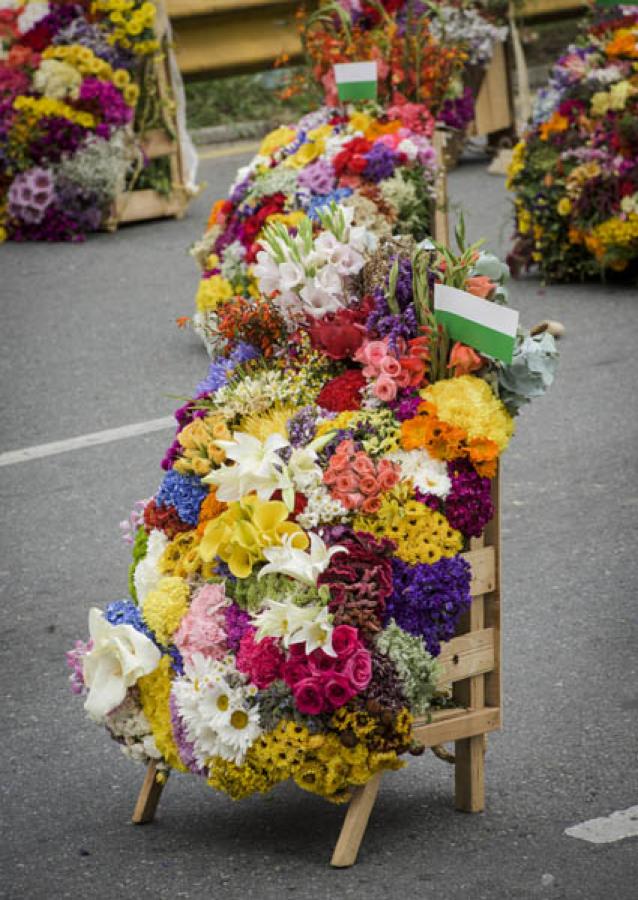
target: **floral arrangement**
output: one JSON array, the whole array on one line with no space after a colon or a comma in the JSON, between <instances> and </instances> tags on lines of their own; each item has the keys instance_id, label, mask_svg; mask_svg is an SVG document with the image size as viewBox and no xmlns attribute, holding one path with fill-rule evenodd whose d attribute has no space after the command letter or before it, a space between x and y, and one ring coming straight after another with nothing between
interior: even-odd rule
<instances>
[{"instance_id":1,"label":"floral arrangement","mask_svg":"<svg viewBox=\"0 0 638 900\"><path fill-rule=\"evenodd\" d=\"M374 59L377 63L379 99L386 104L413 102L426 104L439 123L463 131L474 117L474 96L481 74L471 74L472 69L482 70L491 58L495 43L505 39L507 29L495 25L487 17L485 9L470 0L451 2L422 2L418 0L328 0L319 4L319 9L301 22L304 44L311 61L313 77L324 86L326 103L333 105L338 97L332 68L335 63Z\"/></svg>"},{"instance_id":2,"label":"floral arrangement","mask_svg":"<svg viewBox=\"0 0 638 900\"><path fill-rule=\"evenodd\" d=\"M434 318L432 298L436 283L445 283L495 302L505 302L507 267L462 239L457 254L432 245L420 249L412 238L379 237L354 221L353 208L333 203L318 210L319 228L304 214L295 223L270 222L260 240L254 268L258 294L218 300L216 355L194 397L176 411L177 433L162 462L165 474L154 497L136 504L124 529L133 553L127 598L90 611L88 642L79 641L68 655L73 691L85 695L85 708L135 760L156 760L161 778L170 769L194 773L235 799L266 791L286 780L338 803L379 770L400 768L404 753L421 751L412 736L413 720L452 702L436 659L471 600L471 570L462 552L494 514L489 487L514 430L514 416L521 405L550 385L557 360L551 337L519 334L512 364L507 366L450 340Z\"/></svg>"},{"instance_id":3,"label":"floral arrangement","mask_svg":"<svg viewBox=\"0 0 638 900\"><path fill-rule=\"evenodd\" d=\"M254 268L264 228L271 222L293 227L307 216L319 225L318 209L334 200L354 212L354 224L378 236L406 233L422 241L431 231L436 164L435 152L430 140L435 124L424 105L406 104L382 112L373 104L339 110L325 107L304 117L295 126L283 126L267 135L253 160L239 171L228 198L214 204L204 238L191 250L204 272L196 297L197 310L192 323L215 354L215 337L227 327L219 322L219 307L234 296L258 296L257 278ZM266 327L262 321L254 327Z\"/></svg>"},{"instance_id":4,"label":"floral arrangement","mask_svg":"<svg viewBox=\"0 0 638 900\"><path fill-rule=\"evenodd\" d=\"M168 176L160 170L164 161L144 161L133 131L141 134L162 116L149 116L149 105L158 104L152 72L153 55L159 48L154 29L157 6L147 0L0 0L0 135L4 146L0 158L0 238L18 240L82 240L88 232L98 229L109 212L114 198L138 180L161 189Z\"/></svg>"},{"instance_id":5,"label":"floral arrangement","mask_svg":"<svg viewBox=\"0 0 638 900\"><path fill-rule=\"evenodd\" d=\"M516 220L515 244L509 261L518 269L537 265L543 277L552 282L604 275L607 270L628 273L635 270L638 252L638 12L632 6L608 12L606 17L590 28L555 64L548 87L538 97L532 126L514 150L507 186L514 194Z\"/></svg>"}]
</instances>

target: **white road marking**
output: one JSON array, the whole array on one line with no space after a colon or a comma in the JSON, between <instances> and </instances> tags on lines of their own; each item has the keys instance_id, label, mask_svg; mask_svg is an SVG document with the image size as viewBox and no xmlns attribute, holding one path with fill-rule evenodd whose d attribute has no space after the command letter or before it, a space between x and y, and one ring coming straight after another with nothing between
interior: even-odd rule
<instances>
[{"instance_id":1,"label":"white road marking","mask_svg":"<svg viewBox=\"0 0 638 900\"><path fill-rule=\"evenodd\" d=\"M625 838L638 836L638 806L634 806L624 810L615 812L608 816L589 820L566 829L565 834L572 837L588 841L597 844L614 842Z\"/></svg>"},{"instance_id":2,"label":"white road marking","mask_svg":"<svg viewBox=\"0 0 638 900\"><path fill-rule=\"evenodd\" d=\"M124 426L91 433L60 441L52 442L7 452L0 454L0 467L34 460L58 454L108 443L174 427L176 423L172 415L161 418L155 419Z\"/></svg>"}]
</instances>

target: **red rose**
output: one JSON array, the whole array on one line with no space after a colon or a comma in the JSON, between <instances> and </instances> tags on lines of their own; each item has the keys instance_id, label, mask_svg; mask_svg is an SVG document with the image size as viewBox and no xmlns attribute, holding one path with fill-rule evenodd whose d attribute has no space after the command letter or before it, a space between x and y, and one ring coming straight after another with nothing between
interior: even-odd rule
<instances>
[{"instance_id":1,"label":"red rose","mask_svg":"<svg viewBox=\"0 0 638 900\"><path fill-rule=\"evenodd\" d=\"M361 393L366 383L366 379L360 370L351 369L331 380L324 386L317 398L317 404L327 411L340 412L361 409Z\"/></svg>"},{"instance_id":2,"label":"red rose","mask_svg":"<svg viewBox=\"0 0 638 900\"><path fill-rule=\"evenodd\" d=\"M361 174L365 169L368 163L366 157L360 155L356 155L352 157L349 167L350 171L355 174Z\"/></svg>"},{"instance_id":3,"label":"red rose","mask_svg":"<svg viewBox=\"0 0 638 900\"><path fill-rule=\"evenodd\" d=\"M330 656L320 649L317 649L308 656L308 661L310 672L315 676L325 676L334 673L336 660L335 658Z\"/></svg>"},{"instance_id":4,"label":"red rose","mask_svg":"<svg viewBox=\"0 0 638 900\"><path fill-rule=\"evenodd\" d=\"M332 640L332 646L340 659L349 657L360 645L358 632L355 627L347 625L339 625L333 629Z\"/></svg>"},{"instance_id":5,"label":"red rose","mask_svg":"<svg viewBox=\"0 0 638 900\"><path fill-rule=\"evenodd\" d=\"M281 677L284 662L284 658L274 638L268 637L258 642L254 641L254 633L251 629L242 636L236 660L237 669L245 674L261 690L268 688L273 682Z\"/></svg>"},{"instance_id":6,"label":"red rose","mask_svg":"<svg viewBox=\"0 0 638 900\"><path fill-rule=\"evenodd\" d=\"M42 51L51 43L53 36L52 31L45 25L37 24L24 35L20 38L20 43L27 46L36 51Z\"/></svg>"},{"instance_id":7,"label":"red rose","mask_svg":"<svg viewBox=\"0 0 638 900\"><path fill-rule=\"evenodd\" d=\"M283 668L283 678L288 687L294 690L295 686L309 678L310 672L307 666L299 660L289 659L285 664Z\"/></svg>"},{"instance_id":8,"label":"red rose","mask_svg":"<svg viewBox=\"0 0 638 900\"><path fill-rule=\"evenodd\" d=\"M326 679L323 685L325 694L326 703L333 709L339 708L347 703L352 697L354 693L349 679L344 675L334 673Z\"/></svg>"},{"instance_id":9,"label":"red rose","mask_svg":"<svg viewBox=\"0 0 638 900\"><path fill-rule=\"evenodd\" d=\"M316 680L312 678L306 678L295 685L293 689L293 694L296 706L301 713L309 715L318 715L324 710L324 697L321 684Z\"/></svg>"}]
</instances>

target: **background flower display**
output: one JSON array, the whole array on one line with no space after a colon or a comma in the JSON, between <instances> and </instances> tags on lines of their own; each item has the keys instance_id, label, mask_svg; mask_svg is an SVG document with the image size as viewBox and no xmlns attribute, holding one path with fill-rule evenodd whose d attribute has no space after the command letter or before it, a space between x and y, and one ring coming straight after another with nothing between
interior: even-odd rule
<instances>
[{"instance_id":1,"label":"background flower display","mask_svg":"<svg viewBox=\"0 0 638 900\"><path fill-rule=\"evenodd\" d=\"M152 128L168 126L155 81L152 56L160 49L155 33L156 5L148 0L79 0L72 2L29 0L0 0L0 133L3 148L0 152L0 236L16 240L79 240L102 225L117 194L133 187L151 187L165 194L171 191L171 180L167 159L146 160L139 147L139 137Z\"/></svg>"},{"instance_id":2,"label":"background flower display","mask_svg":"<svg viewBox=\"0 0 638 900\"><path fill-rule=\"evenodd\" d=\"M216 336L227 327L219 319L219 307L234 296L248 297L258 295L255 264L263 229L271 222L293 227L307 216L317 223L319 208L335 200L353 212L356 226L365 226L372 238L404 233L421 240L431 233L436 165L435 151L430 140L435 123L424 105L407 104L382 111L373 104L345 109L325 107L302 118L295 126L282 126L266 136L255 158L239 172L227 198L214 204L206 233L191 251L204 271L196 299L194 325L212 352L216 352ZM266 322L255 323L255 329L266 327Z\"/></svg>"},{"instance_id":3,"label":"background flower display","mask_svg":"<svg viewBox=\"0 0 638 900\"><path fill-rule=\"evenodd\" d=\"M425 104L439 123L463 132L474 117L474 102L484 67L491 59L495 43L506 39L507 31L490 20L485 9L475 2L421 2L417 0L330 0L320 3L319 9L302 22L304 44L312 63L313 76L324 85L327 104L335 103L337 95L332 66L336 63L376 59L379 79L379 100L386 104L413 102Z\"/></svg>"},{"instance_id":4,"label":"background flower display","mask_svg":"<svg viewBox=\"0 0 638 900\"><path fill-rule=\"evenodd\" d=\"M634 272L638 254L638 12L631 6L608 11L606 17L592 26L555 64L548 87L539 94L532 126L515 148L507 185L514 194L516 220L515 243L510 259L515 268L538 266L543 277L551 281L563 281L604 274L605 270Z\"/></svg>"},{"instance_id":5,"label":"background flower display","mask_svg":"<svg viewBox=\"0 0 638 900\"><path fill-rule=\"evenodd\" d=\"M453 637L458 617L471 604L470 567L460 554L493 516L490 482L514 431L514 413L551 383L557 359L551 337L519 334L512 364L507 366L450 340L432 315L435 283L445 283L498 303L506 301L506 265L462 241L457 254L431 245L420 249L412 238L380 237L354 221L354 208L334 203L317 210L318 222L303 213L294 222L272 221L263 232L254 264L257 292L243 298L218 298L216 354L194 397L176 411L178 431L161 464L165 474L154 497L136 504L124 531L133 544L128 598L90 612L88 642L79 641L68 655L73 690L84 695L88 714L107 729L132 759L157 761L160 768L192 772L237 800L291 779L303 789L340 803L377 771L400 768L403 754L418 750L411 735L414 718L451 701L436 661L443 643Z\"/></svg>"}]
</instances>

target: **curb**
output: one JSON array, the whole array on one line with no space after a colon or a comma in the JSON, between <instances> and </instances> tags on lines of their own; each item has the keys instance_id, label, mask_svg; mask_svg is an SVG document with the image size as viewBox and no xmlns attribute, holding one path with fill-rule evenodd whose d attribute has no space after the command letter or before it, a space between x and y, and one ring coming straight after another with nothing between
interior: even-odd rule
<instances>
[{"instance_id":1,"label":"curb","mask_svg":"<svg viewBox=\"0 0 638 900\"><path fill-rule=\"evenodd\" d=\"M211 126L190 130L190 135L195 145L200 146L223 143L230 143L242 140L260 138L266 135L274 126L270 120L256 120Z\"/></svg>"}]
</instances>

